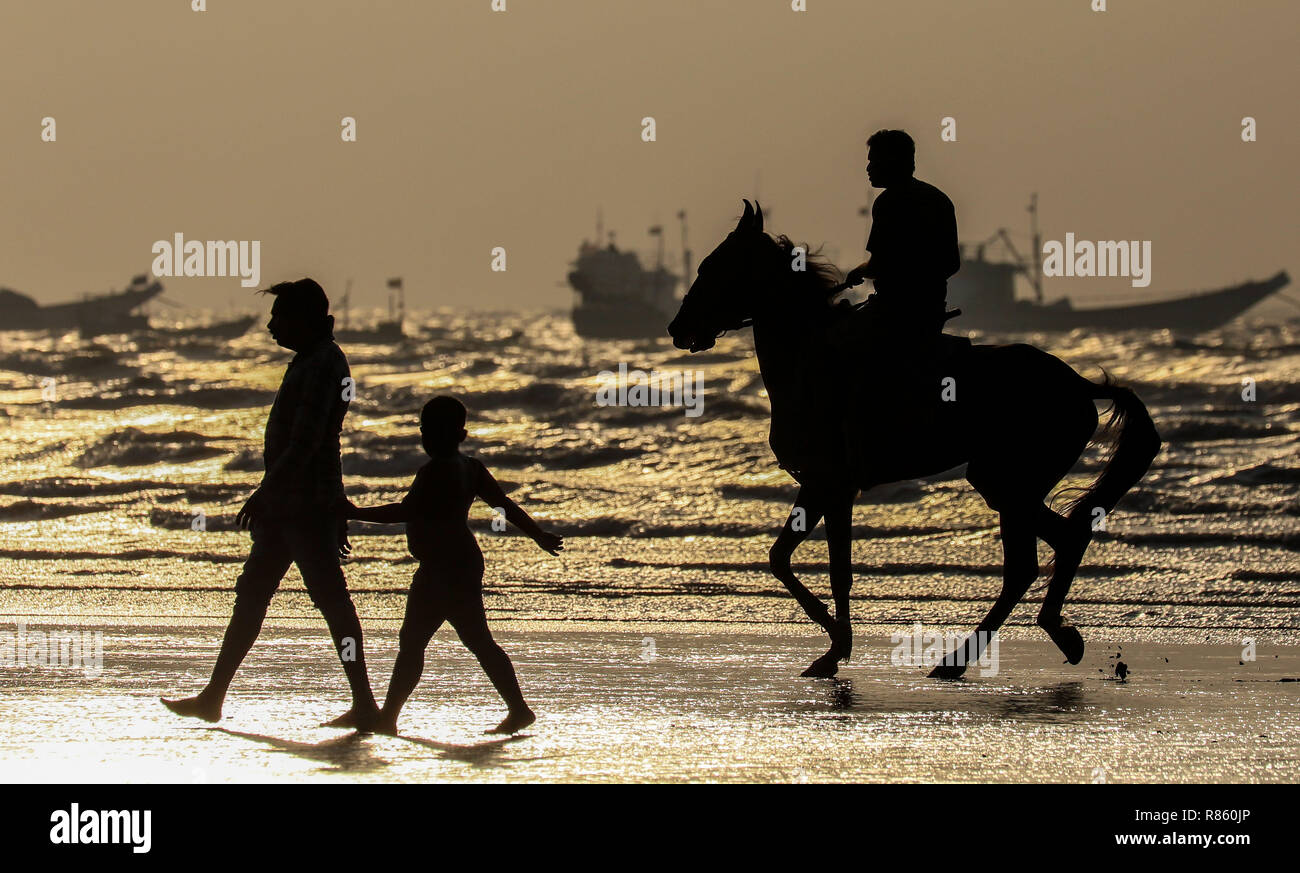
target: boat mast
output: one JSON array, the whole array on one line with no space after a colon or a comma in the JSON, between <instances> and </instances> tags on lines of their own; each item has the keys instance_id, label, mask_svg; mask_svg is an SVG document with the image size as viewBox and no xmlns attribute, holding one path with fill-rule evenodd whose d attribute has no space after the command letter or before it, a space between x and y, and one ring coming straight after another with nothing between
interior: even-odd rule
<instances>
[{"instance_id":1,"label":"boat mast","mask_svg":"<svg viewBox=\"0 0 1300 873\"><path fill-rule=\"evenodd\" d=\"M1037 218L1037 192L1031 193L1031 199L1028 208L1031 220L1032 258L1033 273L1030 278L1035 294L1036 302L1041 305L1043 301L1041 259L1042 247Z\"/></svg>"},{"instance_id":2,"label":"boat mast","mask_svg":"<svg viewBox=\"0 0 1300 873\"><path fill-rule=\"evenodd\" d=\"M343 307L343 315L341 327L346 327L348 322L348 314L350 303L350 291L352 286L353 280L350 278L346 280L345 291L342 301Z\"/></svg>"},{"instance_id":3,"label":"boat mast","mask_svg":"<svg viewBox=\"0 0 1300 873\"><path fill-rule=\"evenodd\" d=\"M680 222L683 258L683 272L684 282L687 288L690 286L692 273L691 252L688 246L686 212L684 209L678 212L677 216Z\"/></svg>"},{"instance_id":4,"label":"boat mast","mask_svg":"<svg viewBox=\"0 0 1300 873\"><path fill-rule=\"evenodd\" d=\"M404 323L406 314L405 303L404 282L402 277L395 277L388 280L387 284L390 289L396 288L397 292L397 322ZM392 318L392 295L390 290L390 321Z\"/></svg>"}]
</instances>

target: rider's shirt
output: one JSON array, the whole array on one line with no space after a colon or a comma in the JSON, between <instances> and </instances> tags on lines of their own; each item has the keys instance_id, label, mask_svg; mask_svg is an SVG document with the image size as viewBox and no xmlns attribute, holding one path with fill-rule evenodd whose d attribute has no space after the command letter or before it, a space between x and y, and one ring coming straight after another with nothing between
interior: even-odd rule
<instances>
[{"instance_id":1,"label":"rider's shirt","mask_svg":"<svg viewBox=\"0 0 1300 873\"><path fill-rule=\"evenodd\" d=\"M874 285L884 303L907 308L930 309L941 305L946 293L946 280L959 270L960 254L954 206L949 198L936 187L911 177L907 182L891 185L875 201L872 211L873 224L866 248L871 254L876 274Z\"/></svg>"}]
</instances>

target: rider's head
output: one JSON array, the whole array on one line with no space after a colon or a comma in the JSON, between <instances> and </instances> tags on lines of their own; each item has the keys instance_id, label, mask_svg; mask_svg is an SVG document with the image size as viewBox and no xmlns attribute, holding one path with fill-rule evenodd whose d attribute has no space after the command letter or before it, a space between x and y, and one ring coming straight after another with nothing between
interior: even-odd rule
<instances>
[{"instance_id":1,"label":"rider's head","mask_svg":"<svg viewBox=\"0 0 1300 873\"><path fill-rule=\"evenodd\" d=\"M915 143L907 133L901 130L883 129L873 134L867 139L868 153L867 174L872 187L886 188L910 178L915 171Z\"/></svg>"},{"instance_id":2,"label":"rider's head","mask_svg":"<svg viewBox=\"0 0 1300 873\"><path fill-rule=\"evenodd\" d=\"M431 456L453 453L468 436L465 426L467 419L467 410L461 402L453 397L443 395L435 397L426 403L421 412L420 419L421 440L426 453Z\"/></svg>"}]
</instances>

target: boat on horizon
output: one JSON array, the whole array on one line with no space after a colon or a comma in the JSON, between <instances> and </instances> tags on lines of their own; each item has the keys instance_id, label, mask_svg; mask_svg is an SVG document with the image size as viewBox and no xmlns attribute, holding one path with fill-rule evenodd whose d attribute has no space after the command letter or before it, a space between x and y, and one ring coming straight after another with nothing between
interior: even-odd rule
<instances>
[{"instance_id":1,"label":"boat on horizon","mask_svg":"<svg viewBox=\"0 0 1300 873\"><path fill-rule=\"evenodd\" d=\"M682 278L667 269L664 263L663 227L657 225L649 228L649 234L658 238L658 248L653 269L644 268L636 252L618 249L611 231L607 243L602 244L604 233L598 210L595 241L583 241L567 281L578 296L571 313L575 332L585 338L608 339L654 338L663 334L665 325L673 318L680 300L676 291ZM686 213L679 211L682 236L683 276L691 276L691 255L686 240Z\"/></svg>"},{"instance_id":2,"label":"boat on horizon","mask_svg":"<svg viewBox=\"0 0 1300 873\"><path fill-rule=\"evenodd\" d=\"M151 328L155 333L179 338L212 339L235 339L244 335L262 316L255 314L249 314L205 324Z\"/></svg>"},{"instance_id":3,"label":"boat on horizon","mask_svg":"<svg viewBox=\"0 0 1300 873\"><path fill-rule=\"evenodd\" d=\"M78 330L89 335L132 331L149 328L147 316L135 310L161 295L164 289L162 283L146 274L134 276L126 289L94 295L87 295L79 300L42 306L28 295L6 288L0 288L0 330Z\"/></svg>"},{"instance_id":4,"label":"boat on horizon","mask_svg":"<svg viewBox=\"0 0 1300 873\"><path fill-rule=\"evenodd\" d=\"M1168 330L1181 333L1200 333L1220 327L1289 284L1290 277L1284 269L1264 280L1249 280L1229 286L1165 298L1121 305L1077 308L1067 296L1048 303L1044 301L1041 263L1042 241L1037 226L1037 196L1030 199L1032 259L1021 256L1005 228L1000 228L991 238L977 244L962 244L960 270L948 280L947 307L961 309L963 313L948 324L951 331L974 330L986 332L1043 332L1068 331L1081 328L1111 331L1136 330ZM1032 299L1016 299L1015 288L1017 276L1025 278L1035 294ZM997 261L988 257L989 250L999 244L1006 255Z\"/></svg>"},{"instance_id":5,"label":"boat on horizon","mask_svg":"<svg viewBox=\"0 0 1300 873\"><path fill-rule=\"evenodd\" d=\"M350 295L352 280L347 280L346 289L341 301L341 317L333 332L336 342L369 343L381 344L401 341L407 337L405 329L405 303L403 282L401 278L388 279L387 286L390 290L388 305L389 317L378 321L367 327L349 327L350 319ZM395 301L392 289L397 292Z\"/></svg>"}]
</instances>

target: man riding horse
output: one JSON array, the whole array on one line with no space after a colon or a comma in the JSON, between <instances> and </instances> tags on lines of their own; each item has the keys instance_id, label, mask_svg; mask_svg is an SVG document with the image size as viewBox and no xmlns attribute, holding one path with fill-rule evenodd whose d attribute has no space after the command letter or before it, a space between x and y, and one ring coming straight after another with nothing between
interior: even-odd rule
<instances>
[{"instance_id":1,"label":"man riding horse","mask_svg":"<svg viewBox=\"0 0 1300 873\"><path fill-rule=\"evenodd\" d=\"M843 286L834 267L785 236L773 237L764 231L762 210L748 203L735 229L704 259L668 330L676 347L698 353L713 347L720 335L752 325L755 355L771 409L769 444L778 463L800 483L793 507L768 556L771 573L785 585L809 618L829 635L831 647L802 674L829 678L852 652L853 506L858 493L886 483L927 477L957 468L997 514L1004 557L1002 590L966 645L947 655L930 675L956 679L1005 621L1039 574L1037 541L1046 542L1053 551L1051 575L1036 622L1073 665L1083 659L1084 639L1063 617L1062 607L1094 531L1096 514L1108 514L1145 473L1162 445L1148 410L1133 391L1112 381L1090 382L1057 357L1025 344L977 345L955 338L939 339L943 296L939 289L954 267L955 251L945 267L919 267L919 281L900 268L901 285L879 284L874 306L854 308L835 302ZM933 398L921 396L934 412L930 423L870 400L879 383L900 380L896 339L888 330L929 336L944 353L939 367L960 386L950 402L940 403L937 379ZM1096 437L1099 400L1112 402L1113 449L1098 478L1059 512L1046 503ZM796 549L824 519L834 612L796 576L791 559ZM880 433L909 441L898 454L878 450ZM874 347L877 339L895 348L883 356ZM874 247L874 233L871 265L890 250ZM907 207L906 195L891 205Z\"/></svg>"},{"instance_id":2,"label":"man riding horse","mask_svg":"<svg viewBox=\"0 0 1300 873\"><path fill-rule=\"evenodd\" d=\"M868 372L861 382L867 394L863 413L884 411L906 423L901 427L871 429L870 443L881 453L896 454L914 446L913 433L930 431L939 397L937 360L940 354L938 339L945 321L947 281L961 266L954 204L940 189L915 177L915 143L905 131L885 129L869 136L867 174L871 186L884 189L872 207L872 229L866 246L870 259L849 272L845 283L848 288L871 278L875 289L862 316L841 327L835 347L849 360L859 360L866 351ZM860 441L869 424L860 416L849 422L851 443Z\"/></svg>"},{"instance_id":3,"label":"man riding horse","mask_svg":"<svg viewBox=\"0 0 1300 873\"><path fill-rule=\"evenodd\" d=\"M960 269L960 255L954 205L939 188L915 178L915 141L902 130L880 130L868 138L867 176L871 185L884 190L872 207L872 229L866 246L871 258L848 273L847 284L851 286L873 279L879 313L877 317L893 322L895 328L917 336L929 336L943 325L947 280Z\"/></svg>"}]
</instances>

